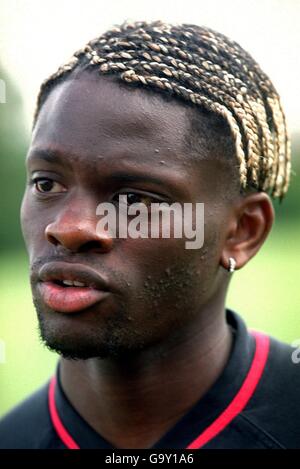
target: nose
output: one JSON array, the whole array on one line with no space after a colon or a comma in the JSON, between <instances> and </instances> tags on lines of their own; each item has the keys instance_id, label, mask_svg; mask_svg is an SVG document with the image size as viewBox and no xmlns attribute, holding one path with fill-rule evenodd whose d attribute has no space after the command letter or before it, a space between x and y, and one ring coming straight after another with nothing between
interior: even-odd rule
<instances>
[{"instance_id":1,"label":"nose","mask_svg":"<svg viewBox=\"0 0 300 469\"><path fill-rule=\"evenodd\" d=\"M47 225L45 229L45 237L50 243L56 246L60 246L72 252L84 252L88 251L103 252L109 252L113 246L113 239L107 231L96 229L97 225L95 216L88 214L86 210L81 209L78 206L77 209L72 208L68 209L58 216L56 220Z\"/></svg>"}]
</instances>

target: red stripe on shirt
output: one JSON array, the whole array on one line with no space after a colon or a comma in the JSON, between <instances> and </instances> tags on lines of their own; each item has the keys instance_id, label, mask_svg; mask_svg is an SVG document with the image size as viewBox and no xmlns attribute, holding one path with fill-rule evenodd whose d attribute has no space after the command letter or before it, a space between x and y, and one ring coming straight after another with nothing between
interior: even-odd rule
<instances>
[{"instance_id":1,"label":"red stripe on shirt","mask_svg":"<svg viewBox=\"0 0 300 469\"><path fill-rule=\"evenodd\" d=\"M210 425L191 443L187 447L187 449L198 449L202 447L224 430L232 421L246 406L255 391L260 380L267 361L269 350L269 337L263 334L253 331L252 333L256 340L256 348L254 357L249 371L239 391L231 402L215 421Z\"/></svg>"},{"instance_id":2,"label":"red stripe on shirt","mask_svg":"<svg viewBox=\"0 0 300 469\"><path fill-rule=\"evenodd\" d=\"M64 444L68 449L80 449L80 448L71 436L64 426L57 411L55 400L56 377L54 376L50 381L48 398L49 396L49 410L51 419L54 427L59 437Z\"/></svg>"}]
</instances>

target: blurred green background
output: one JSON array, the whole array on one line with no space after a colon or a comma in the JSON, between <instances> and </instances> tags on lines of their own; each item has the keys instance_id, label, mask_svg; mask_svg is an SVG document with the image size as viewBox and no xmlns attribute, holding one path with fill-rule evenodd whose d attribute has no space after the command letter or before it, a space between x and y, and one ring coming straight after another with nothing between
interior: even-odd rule
<instances>
[{"instance_id":1,"label":"blurred green background","mask_svg":"<svg viewBox=\"0 0 300 469\"><path fill-rule=\"evenodd\" d=\"M39 342L35 312L32 304L28 278L28 264L19 224L19 209L25 182L24 159L30 138L25 129L21 100L13 82L0 66L0 78L6 82L6 104L0 104L0 121L1 195L0 268L1 306L0 317L0 347L4 348L0 365L0 416L48 379L55 368L57 356L44 348ZM246 320L249 327L259 329L290 343L300 337L299 243L300 228L299 211L300 187L297 175L300 171L300 136L292 135L293 161L293 174L289 194L282 204L275 203L276 215L276 222L271 234L260 253L243 269L235 275L231 285L227 305L239 311Z\"/></svg>"}]
</instances>

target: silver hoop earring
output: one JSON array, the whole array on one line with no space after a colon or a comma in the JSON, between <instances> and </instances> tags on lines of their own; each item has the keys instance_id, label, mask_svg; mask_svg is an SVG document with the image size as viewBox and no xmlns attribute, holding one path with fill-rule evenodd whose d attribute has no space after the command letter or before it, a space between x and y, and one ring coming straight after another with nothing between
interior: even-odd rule
<instances>
[{"instance_id":1,"label":"silver hoop earring","mask_svg":"<svg viewBox=\"0 0 300 469\"><path fill-rule=\"evenodd\" d=\"M236 265L236 260L232 257L229 258L229 263L228 270L230 273L234 272Z\"/></svg>"}]
</instances>

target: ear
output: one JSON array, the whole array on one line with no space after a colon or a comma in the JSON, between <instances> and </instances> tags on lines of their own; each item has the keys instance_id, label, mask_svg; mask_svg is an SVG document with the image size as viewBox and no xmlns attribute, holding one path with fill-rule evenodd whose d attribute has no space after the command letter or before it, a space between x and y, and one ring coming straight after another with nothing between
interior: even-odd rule
<instances>
[{"instance_id":1,"label":"ear","mask_svg":"<svg viewBox=\"0 0 300 469\"><path fill-rule=\"evenodd\" d=\"M274 209L270 198L266 193L260 192L242 197L233 207L229 217L229 222L224 245L221 256L221 263L225 269L228 269L230 256L234 258L236 262L236 269L243 267L259 250L270 232L274 219Z\"/></svg>"}]
</instances>

